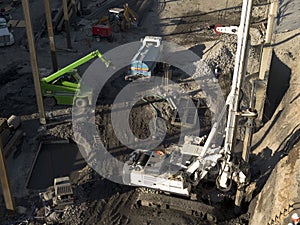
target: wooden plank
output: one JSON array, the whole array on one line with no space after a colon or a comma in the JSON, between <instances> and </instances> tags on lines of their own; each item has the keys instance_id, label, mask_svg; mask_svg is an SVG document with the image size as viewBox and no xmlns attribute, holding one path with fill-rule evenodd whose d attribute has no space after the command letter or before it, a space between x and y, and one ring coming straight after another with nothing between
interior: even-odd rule
<instances>
[{"instance_id":1,"label":"wooden plank","mask_svg":"<svg viewBox=\"0 0 300 225\"><path fill-rule=\"evenodd\" d=\"M57 25L61 19L63 14L63 10L61 6L58 11L52 21L54 29L55 28L56 28Z\"/></svg>"},{"instance_id":2,"label":"wooden plank","mask_svg":"<svg viewBox=\"0 0 300 225\"><path fill-rule=\"evenodd\" d=\"M53 19L53 28L57 30L57 31L61 31L64 23L63 12L63 7L60 7L57 13ZM74 8L71 0L69 0L67 4L68 4L68 9L69 17L70 19L73 14ZM75 1L76 9L79 3L79 1L77 0Z\"/></svg>"},{"instance_id":3,"label":"wooden plank","mask_svg":"<svg viewBox=\"0 0 300 225\"><path fill-rule=\"evenodd\" d=\"M26 26L25 21L24 20L20 20L18 24L17 23L16 27L21 28L25 28Z\"/></svg>"},{"instance_id":4,"label":"wooden plank","mask_svg":"<svg viewBox=\"0 0 300 225\"><path fill-rule=\"evenodd\" d=\"M38 148L38 149L33 161L31 165L32 165L29 172L28 176L25 183L25 187L28 188L28 186L33 170L37 160L39 154L41 150L41 148L43 144L42 140L40 143L39 141Z\"/></svg>"},{"instance_id":5,"label":"wooden plank","mask_svg":"<svg viewBox=\"0 0 300 225\"><path fill-rule=\"evenodd\" d=\"M33 32L31 19L30 15L29 2L26 0L22 0L22 6L23 10L24 18L26 22L26 30L28 46L30 55L30 59L33 77L37 103L39 116L40 120L40 124L46 124L46 117L44 108L43 99L41 88L39 70L37 59L35 44L35 40Z\"/></svg>"},{"instance_id":6,"label":"wooden plank","mask_svg":"<svg viewBox=\"0 0 300 225\"><path fill-rule=\"evenodd\" d=\"M56 28L57 31L61 31L63 27L64 23L64 18L62 17L58 24ZM73 9L71 4L69 5L68 6L68 13L70 19L73 13Z\"/></svg>"},{"instance_id":7,"label":"wooden plank","mask_svg":"<svg viewBox=\"0 0 300 225\"><path fill-rule=\"evenodd\" d=\"M7 210L15 211L15 206L13 197L11 191L10 183L7 170L5 159L3 152L3 150L2 139L0 135L0 177L2 188L2 190L6 207Z\"/></svg>"},{"instance_id":8,"label":"wooden plank","mask_svg":"<svg viewBox=\"0 0 300 225\"><path fill-rule=\"evenodd\" d=\"M50 0L44 0L45 12L47 27L48 34L50 46L51 53L52 67L52 68L55 73L58 69L58 65L56 53L56 48L54 35L53 31L53 27L51 13L50 4Z\"/></svg>"},{"instance_id":9,"label":"wooden plank","mask_svg":"<svg viewBox=\"0 0 300 225\"><path fill-rule=\"evenodd\" d=\"M19 20L9 20L7 24L8 27L16 27L16 26L19 22Z\"/></svg>"},{"instance_id":10,"label":"wooden plank","mask_svg":"<svg viewBox=\"0 0 300 225\"><path fill-rule=\"evenodd\" d=\"M3 150L3 152L6 159L10 154L14 146L15 146L22 136L23 132L22 130L17 130L10 140L9 141L5 146Z\"/></svg>"},{"instance_id":11,"label":"wooden plank","mask_svg":"<svg viewBox=\"0 0 300 225\"><path fill-rule=\"evenodd\" d=\"M13 9L13 7L9 5L5 7L4 8L5 12L7 12Z\"/></svg>"}]
</instances>

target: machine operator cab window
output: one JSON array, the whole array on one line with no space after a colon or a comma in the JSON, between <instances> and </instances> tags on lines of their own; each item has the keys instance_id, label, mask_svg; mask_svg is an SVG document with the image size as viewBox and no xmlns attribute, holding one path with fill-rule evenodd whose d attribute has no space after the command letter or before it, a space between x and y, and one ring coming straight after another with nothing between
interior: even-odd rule
<instances>
[{"instance_id":1,"label":"machine operator cab window","mask_svg":"<svg viewBox=\"0 0 300 225\"><path fill-rule=\"evenodd\" d=\"M69 72L58 78L51 82L51 84L55 85L68 87L73 88L77 88L80 80L80 77L76 70L73 70Z\"/></svg>"},{"instance_id":2,"label":"machine operator cab window","mask_svg":"<svg viewBox=\"0 0 300 225\"><path fill-rule=\"evenodd\" d=\"M109 9L109 13L110 23L114 24L115 23L119 23L123 20L122 13L124 13L124 9L121 7L116 7Z\"/></svg>"}]
</instances>

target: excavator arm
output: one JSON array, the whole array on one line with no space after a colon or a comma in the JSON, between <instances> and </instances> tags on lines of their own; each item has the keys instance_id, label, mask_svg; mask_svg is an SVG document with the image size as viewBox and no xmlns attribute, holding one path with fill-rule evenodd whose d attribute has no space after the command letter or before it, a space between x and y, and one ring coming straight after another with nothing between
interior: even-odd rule
<instances>
[{"instance_id":1,"label":"excavator arm","mask_svg":"<svg viewBox=\"0 0 300 225\"><path fill-rule=\"evenodd\" d=\"M66 73L71 71L71 70L76 68L92 59L96 57L100 58L102 62L107 66L105 67L109 67L110 63L108 60L106 60L100 52L99 50L96 50L83 57L67 66L61 69L49 76L42 79L43 81L48 83L58 78Z\"/></svg>"},{"instance_id":2,"label":"excavator arm","mask_svg":"<svg viewBox=\"0 0 300 225\"><path fill-rule=\"evenodd\" d=\"M127 5L129 4L125 4L124 7L124 12L123 14L126 21L127 27L128 28L130 28L131 22L130 18L134 18L132 19L137 22L138 18L138 15Z\"/></svg>"},{"instance_id":3,"label":"excavator arm","mask_svg":"<svg viewBox=\"0 0 300 225\"><path fill-rule=\"evenodd\" d=\"M138 19L138 15L127 5L129 4L125 4L124 8L125 12L124 10L124 15L125 15L128 17L125 19L129 20L130 15L136 22Z\"/></svg>"}]
</instances>

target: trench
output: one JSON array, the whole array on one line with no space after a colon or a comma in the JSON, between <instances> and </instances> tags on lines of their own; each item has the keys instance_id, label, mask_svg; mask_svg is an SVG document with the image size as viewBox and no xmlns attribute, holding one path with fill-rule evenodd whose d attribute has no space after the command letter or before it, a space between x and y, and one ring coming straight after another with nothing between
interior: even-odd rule
<instances>
[{"instance_id":1,"label":"trench","mask_svg":"<svg viewBox=\"0 0 300 225\"><path fill-rule=\"evenodd\" d=\"M282 99L289 87L290 78L291 74L291 69L279 59L276 55L277 54L273 54L270 68L268 85L266 95L266 99L264 107L264 114L263 121L264 123L271 119Z\"/></svg>"}]
</instances>

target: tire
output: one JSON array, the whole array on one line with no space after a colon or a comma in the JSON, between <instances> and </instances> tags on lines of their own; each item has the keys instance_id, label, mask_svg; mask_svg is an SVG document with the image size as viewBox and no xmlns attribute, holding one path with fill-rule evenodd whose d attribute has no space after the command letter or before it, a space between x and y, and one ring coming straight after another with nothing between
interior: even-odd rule
<instances>
[{"instance_id":1,"label":"tire","mask_svg":"<svg viewBox=\"0 0 300 225\"><path fill-rule=\"evenodd\" d=\"M44 102L45 106L50 107L54 107L57 103L55 98L53 97L46 97L45 99L44 97Z\"/></svg>"},{"instance_id":2,"label":"tire","mask_svg":"<svg viewBox=\"0 0 300 225\"><path fill-rule=\"evenodd\" d=\"M88 102L86 98L76 98L75 102L75 106L78 107L86 107L88 104Z\"/></svg>"}]
</instances>

